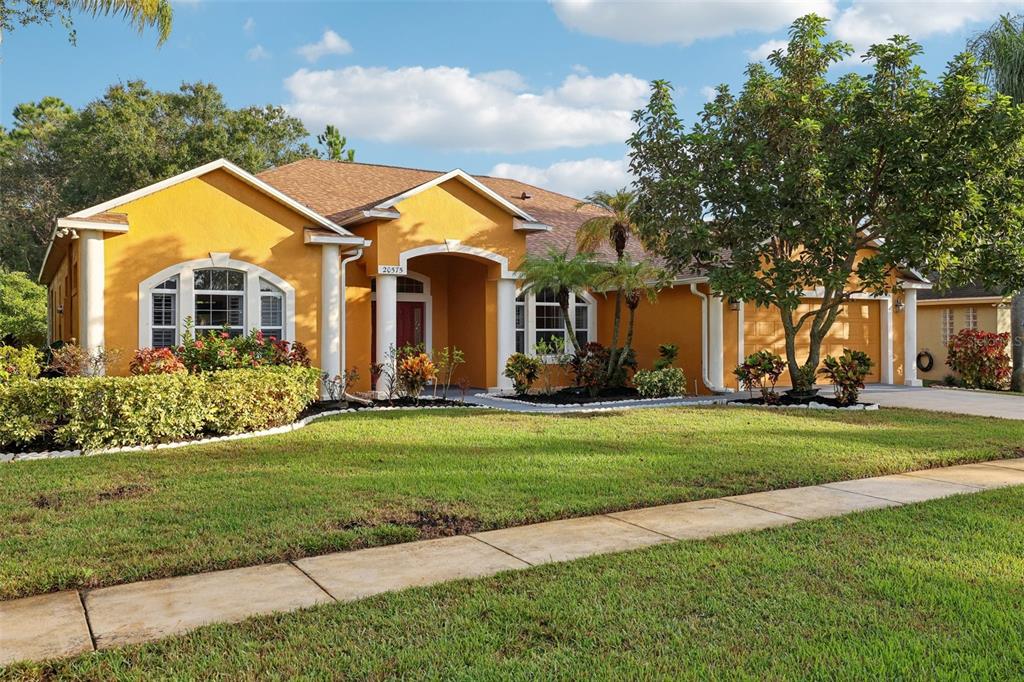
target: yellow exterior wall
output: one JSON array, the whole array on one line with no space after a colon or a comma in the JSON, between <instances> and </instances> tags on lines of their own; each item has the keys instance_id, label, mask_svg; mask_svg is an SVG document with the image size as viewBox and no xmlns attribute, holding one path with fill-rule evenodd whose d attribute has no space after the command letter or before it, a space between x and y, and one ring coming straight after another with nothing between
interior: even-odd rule
<instances>
[{"instance_id":1,"label":"yellow exterior wall","mask_svg":"<svg viewBox=\"0 0 1024 682\"><path fill-rule=\"evenodd\" d=\"M688 391L707 392L701 379L701 310L700 299L692 294L687 286L679 286L664 290L660 293L657 302L653 304L644 299L637 308L633 344L639 369L650 369L654 361L659 357L658 346L664 343L675 343L680 349L675 365L683 369L686 375ZM611 344L614 316L614 295L597 295L598 341L606 346ZM619 345L624 342L629 311L623 306Z\"/></svg>"},{"instance_id":2,"label":"yellow exterior wall","mask_svg":"<svg viewBox=\"0 0 1024 682\"><path fill-rule=\"evenodd\" d=\"M954 322L954 334L966 328L967 310L972 307L976 309L978 318L978 330L997 333L1009 331L1009 310L1000 308L991 302L953 303L940 303L923 305L919 301L917 310L918 322L918 351L928 351L934 357L933 369L928 372L917 371L919 379L940 380L953 371L946 365L947 350L942 341L942 322L943 310L948 309L953 310ZM911 361L917 361L915 356Z\"/></svg>"},{"instance_id":3,"label":"yellow exterior wall","mask_svg":"<svg viewBox=\"0 0 1024 682\"><path fill-rule=\"evenodd\" d=\"M127 214L130 227L126 234L107 235L105 241L105 347L122 351L120 360L111 372L124 373L132 353L138 345L138 287L140 282L164 268L190 260L208 258L211 252L227 252L231 258L259 265L285 280L295 289L296 340L308 346L314 366L319 363L320 247L304 245L304 228L309 225L309 220L225 172L217 170L117 207L116 211Z\"/></svg>"}]
</instances>

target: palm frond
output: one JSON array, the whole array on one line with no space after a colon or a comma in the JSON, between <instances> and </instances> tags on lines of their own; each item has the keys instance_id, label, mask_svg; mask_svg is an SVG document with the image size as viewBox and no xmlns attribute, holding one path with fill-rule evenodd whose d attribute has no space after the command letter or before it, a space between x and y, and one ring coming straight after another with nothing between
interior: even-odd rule
<instances>
[{"instance_id":1,"label":"palm frond","mask_svg":"<svg viewBox=\"0 0 1024 682\"><path fill-rule=\"evenodd\" d=\"M170 35L173 19L173 10L168 0L72 0L72 4L85 12L90 13L94 16L101 15L121 15L128 20L140 33L150 27L156 27L158 31L158 44L163 44Z\"/></svg>"}]
</instances>

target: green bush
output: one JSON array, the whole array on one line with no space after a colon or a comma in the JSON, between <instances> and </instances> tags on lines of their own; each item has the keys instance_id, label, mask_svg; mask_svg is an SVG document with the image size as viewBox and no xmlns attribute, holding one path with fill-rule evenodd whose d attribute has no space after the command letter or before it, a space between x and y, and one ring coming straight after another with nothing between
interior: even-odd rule
<instances>
[{"instance_id":1,"label":"green bush","mask_svg":"<svg viewBox=\"0 0 1024 682\"><path fill-rule=\"evenodd\" d=\"M42 355L35 347L29 346L18 348L12 346L0 345L0 384L19 378L33 379L38 377L41 369L40 362Z\"/></svg>"},{"instance_id":2,"label":"green bush","mask_svg":"<svg viewBox=\"0 0 1024 682\"><path fill-rule=\"evenodd\" d=\"M55 443L64 448L89 450L185 440L206 434L231 434L264 429L292 422L306 405L317 397L318 370L302 367L267 367L197 374L183 372L123 377L67 377L30 381L21 379L0 385L0 451L10 447Z\"/></svg>"},{"instance_id":3,"label":"green bush","mask_svg":"<svg viewBox=\"0 0 1024 682\"><path fill-rule=\"evenodd\" d=\"M304 407L318 397L319 372L316 368L296 367L264 367L252 369L227 370L208 374L207 378L210 403L208 423L210 431L221 434L234 434L271 428L293 422Z\"/></svg>"},{"instance_id":4,"label":"green bush","mask_svg":"<svg viewBox=\"0 0 1024 682\"><path fill-rule=\"evenodd\" d=\"M823 362L823 368L818 372L834 384L836 400L843 405L851 405L857 402L860 390L864 388L864 381L874 364L868 355L861 351L844 349L843 355L837 357L827 356Z\"/></svg>"},{"instance_id":5,"label":"green bush","mask_svg":"<svg viewBox=\"0 0 1024 682\"><path fill-rule=\"evenodd\" d=\"M515 393L519 395L526 395L533 384L539 377L543 368L543 363L539 358L521 353L515 353L508 357L504 371L504 376L512 381Z\"/></svg>"},{"instance_id":6,"label":"green bush","mask_svg":"<svg viewBox=\"0 0 1024 682\"><path fill-rule=\"evenodd\" d=\"M659 398L683 395L686 389L686 378L682 369L673 367L665 367L660 369L648 370L638 370L633 377L633 384L642 398Z\"/></svg>"},{"instance_id":7,"label":"green bush","mask_svg":"<svg viewBox=\"0 0 1024 682\"><path fill-rule=\"evenodd\" d=\"M45 380L31 381L23 378L19 378L7 383L0 382L0 452L10 446L25 446L50 434L64 413L61 394L55 380Z\"/></svg>"},{"instance_id":8,"label":"green bush","mask_svg":"<svg viewBox=\"0 0 1024 682\"><path fill-rule=\"evenodd\" d=\"M88 450L111 447L169 442L192 438L201 434L206 426L209 396L206 377L189 375L183 372L177 374L122 377L73 377L52 380L61 388L66 422L56 429L56 440L66 446Z\"/></svg>"}]
</instances>

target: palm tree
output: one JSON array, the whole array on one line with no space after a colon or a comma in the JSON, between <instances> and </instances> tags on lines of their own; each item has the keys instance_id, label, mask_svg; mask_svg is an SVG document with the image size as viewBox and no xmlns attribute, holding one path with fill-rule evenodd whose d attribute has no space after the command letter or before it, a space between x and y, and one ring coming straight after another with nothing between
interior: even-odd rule
<instances>
[{"instance_id":1,"label":"palm tree","mask_svg":"<svg viewBox=\"0 0 1024 682\"><path fill-rule=\"evenodd\" d=\"M624 301L628 310L628 316L626 338L621 352L614 356L609 364L608 375L609 381L620 372L630 354L634 332L636 311L642 300L646 298L653 303L661 290L670 284L671 278L667 272L647 262L634 262L624 259L605 265L595 280L595 288L615 289Z\"/></svg>"},{"instance_id":2,"label":"palm tree","mask_svg":"<svg viewBox=\"0 0 1024 682\"><path fill-rule=\"evenodd\" d=\"M101 15L118 14L124 16L141 33L145 28L156 26L158 31L158 44L163 44L169 36L172 24L172 9L169 0L71 0L70 5L94 16Z\"/></svg>"},{"instance_id":3,"label":"palm tree","mask_svg":"<svg viewBox=\"0 0 1024 682\"><path fill-rule=\"evenodd\" d=\"M1004 15L987 30L977 35L968 45L968 49L983 62L985 79L995 90L1010 97L1015 104L1024 104L1024 15L1014 16ZM1024 391L1024 290L1013 296L1011 307L1011 348L1013 367L1011 389L1017 391Z\"/></svg>"},{"instance_id":4,"label":"palm tree","mask_svg":"<svg viewBox=\"0 0 1024 682\"><path fill-rule=\"evenodd\" d=\"M632 213L636 200L636 194L624 187L612 193L601 191L595 191L575 206L577 210L589 205L603 209L604 214L590 218L578 227L576 235L578 248L584 251L595 251L602 243L607 242L616 253L616 260L620 262L625 259L625 249L629 238L635 234L636 228L632 220ZM613 328L610 348L609 373L616 367L622 310L622 291L616 291L613 320Z\"/></svg>"},{"instance_id":5,"label":"palm tree","mask_svg":"<svg viewBox=\"0 0 1024 682\"><path fill-rule=\"evenodd\" d=\"M553 291L560 308L566 331L575 351L579 352L581 348L576 337L569 308L570 293L579 295L592 286L598 271L598 266L590 253L580 252L571 257L552 248L546 256L528 255L521 264L519 270L523 278L524 292Z\"/></svg>"}]
</instances>

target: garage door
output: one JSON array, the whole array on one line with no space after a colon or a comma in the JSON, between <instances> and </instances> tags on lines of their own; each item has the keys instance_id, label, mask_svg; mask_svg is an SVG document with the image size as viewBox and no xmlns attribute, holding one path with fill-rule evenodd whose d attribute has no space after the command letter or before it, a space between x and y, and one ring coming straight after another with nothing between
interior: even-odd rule
<instances>
[{"instance_id":1,"label":"garage door","mask_svg":"<svg viewBox=\"0 0 1024 682\"><path fill-rule=\"evenodd\" d=\"M875 365L865 381L876 383L880 381L881 342L880 335L880 305L878 301L858 300L846 304L822 345L822 357L842 354L844 347L868 353ZM745 308L745 352L749 354L765 348L785 357L785 338L778 311L774 308L760 308L748 303ZM806 322L797 344L798 358L805 359L808 348L808 330L810 322ZM813 301L808 304L800 305L799 315L817 306ZM788 374L782 378L788 383Z\"/></svg>"}]
</instances>

